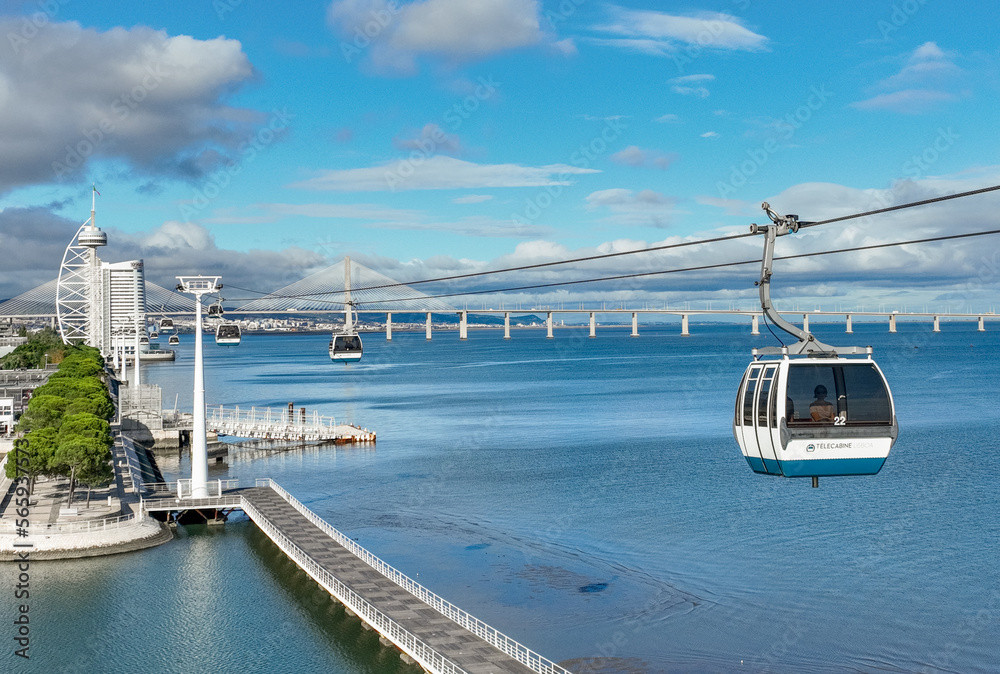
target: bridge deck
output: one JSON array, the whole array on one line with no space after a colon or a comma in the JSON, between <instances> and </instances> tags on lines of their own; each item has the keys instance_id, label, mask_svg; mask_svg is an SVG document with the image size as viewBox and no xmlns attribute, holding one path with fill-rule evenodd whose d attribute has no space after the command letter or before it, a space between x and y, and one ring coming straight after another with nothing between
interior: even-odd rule
<instances>
[{"instance_id":1,"label":"bridge deck","mask_svg":"<svg viewBox=\"0 0 1000 674\"><path fill-rule=\"evenodd\" d=\"M252 508L246 509L252 519L259 514L320 566L376 608L459 668L473 674L496 672L528 673L533 670L454 622L367 564L310 521L272 488L255 487L241 490L241 495Z\"/></svg>"}]
</instances>

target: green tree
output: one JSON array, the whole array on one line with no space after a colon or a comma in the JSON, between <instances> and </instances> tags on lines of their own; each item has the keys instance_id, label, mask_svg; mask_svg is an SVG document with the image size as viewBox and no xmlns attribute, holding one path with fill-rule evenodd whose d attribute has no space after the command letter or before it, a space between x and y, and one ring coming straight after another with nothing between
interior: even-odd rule
<instances>
[{"instance_id":1,"label":"green tree","mask_svg":"<svg viewBox=\"0 0 1000 674\"><path fill-rule=\"evenodd\" d=\"M60 474L68 474L70 481L69 495L67 503L71 505L73 501L77 478L77 474L85 474L100 462L108 463L111 459L110 449L106 443L94 438L77 436L65 441L59 442L54 455L54 465Z\"/></svg>"},{"instance_id":2,"label":"green tree","mask_svg":"<svg viewBox=\"0 0 1000 674\"><path fill-rule=\"evenodd\" d=\"M53 329L45 328L27 337L29 341L20 345L0 360L0 369L37 368L42 368L45 364L47 355L49 362L59 362L62 358L64 353L70 348L63 344L59 335Z\"/></svg>"},{"instance_id":3,"label":"green tree","mask_svg":"<svg viewBox=\"0 0 1000 674\"><path fill-rule=\"evenodd\" d=\"M102 460L100 457L94 457L94 459L85 463L81 468L77 476L79 482L87 486L87 500L86 505L89 507L91 495L91 490L96 487L101 487L111 482L114 478L114 474L110 460L111 456L109 450L107 458Z\"/></svg>"},{"instance_id":4,"label":"green tree","mask_svg":"<svg viewBox=\"0 0 1000 674\"><path fill-rule=\"evenodd\" d=\"M106 447L111 447L112 439L108 422L95 415L85 412L74 414L65 414L58 430L59 444L63 444L79 437L83 437L97 440L103 443Z\"/></svg>"},{"instance_id":5,"label":"green tree","mask_svg":"<svg viewBox=\"0 0 1000 674\"><path fill-rule=\"evenodd\" d=\"M53 427L44 427L27 433L23 442L20 446L27 459L19 468L14 460L8 460L5 470L7 477L14 479L21 476L29 478L29 491L33 491L35 480L38 476L51 473L54 454L58 444L58 431Z\"/></svg>"},{"instance_id":6,"label":"green tree","mask_svg":"<svg viewBox=\"0 0 1000 674\"><path fill-rule=\"evenodd\" d=\"M68 399L55 395L44 394L40 395L34 395L30 401L26 410L19 420L18 431L27 432L47 427L58 428L61 422L64 413L69 403Z\"/></svg>"},{"instance_id":7,"label":"green tree","mask_svg":"<svg viewBox=\"0 0 1000 674\"><path fill-rule=\"evenodd\" d=\"M106 393L106 387L101 380L95 377L69 378L50 378L44 385L35 388L34 395L56 395L70 400L80 397Z\"/></svg>"},{"instance_id":8,"label":"green tree","mask_svg":"<svg viewBox=\"0 0 1000 674\"><path fill-rule=\"evenodd\" d=\"M96 394L74 399L70 402L65 411L66 415L82 413L89 413L103 419L110 419L114 412L114 406L109 396Z\"/></svg>"}]
</instances>

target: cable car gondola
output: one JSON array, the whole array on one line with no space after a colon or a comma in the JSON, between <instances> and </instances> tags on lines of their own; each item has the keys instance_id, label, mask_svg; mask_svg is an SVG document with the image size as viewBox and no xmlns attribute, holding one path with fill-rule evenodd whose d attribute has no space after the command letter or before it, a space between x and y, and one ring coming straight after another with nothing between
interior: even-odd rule
<instances>
[{"instance_id":1,"label":"cable car gondola","mask_svg":"<svg viewBox=\"0 0 1000 674\"><path fill-rule=\"evenodd\" d=\"M222 300L221 295L216 301L209 305L207 312L208 316L213 317L220 317L224 314L224 310L222 304Z\"/></svg>"},{"instance_id":2,"label":"cable car gondola","mask_svg":"<svg viewBox=\"0 0 1000 674\"><path fill-rule=\"evenodd\" d=\"M348 332L336 333L331 336L331 340L329 344L329 354L331 359L335 361L352 362L358 361L362 358L363 352L363 345L360 337L355 331Z\"/></svg>"},{"instance_id":3,"label":"cable car gondola","mask_svg":"<svg viewBox=\"0 0 1000 674\"><path fill-rule=\"evenodd\" d=\"M149 339L154 341L158 339L159 338L159 334L154 329L149 335Z\"/></svg>"},{"instance_id":4,"label":"cable car gondola","mask_svg":"<svg viewBox=\"0 0 1000 674\"><path fill-rule=\"evenodd\" d=\"M174 324L171 318L167 317L163 317L159 322L159 331L164 333L174 331Z\"/></svg>"},{"instance_id":5,"label":"cable car gondola","mask_svg":"<svg viewBox=\"0 0 1000 674\"><path fill-rule=\"evenodd\" d=\"M765 226L751 225L751 232L766 235L759 288L764 318L800 340L793 345L756 349L738 390L733 423L734 436L750 468L756 473L789 477L811 477L814 488L821 476L873 475L879 472L899 433L891 392L885 377L873 359L871 347L834 347L820 342L810 333L784 320L772 305L770 295L774 242L777 236L798 231L800 225L796 215L778 216L765 202L762 206L774 224ZM778 356L772 360L762 360L761 356Z\"/></svg>"},{"instance_id":6,"label":"cable car gondola","mask_svg":"<svg viewBox=\"0 0 1000 674\"><path fill-rule=\"evenodd\" d=\"M179 337L177 334L171 334L168 339L168 344L171 345L179 345L180 342Z\"/></svg>"},{"instance_id":7,"label":"cable car gondola","mask_svg":"<svg viewBox=\"0 0 1000 674\"><path fill-rule=\"evenodd\" d=\"M216 329L215 340L217 345L233 346L241 344L241 329L239 325L235 323L220 323Z\"/></svg>"},{"instance_id":8,"label":"cable car gondola","mask_svg":"<svg viewBox=\"0 0 1000 674\"><path fill-rule=\"evenodd\" d=\"M350 298L350 258L345 256L345 321L342 330L332 334L328 349L331 360L345 362L356 362L362 359L363 352L362 339L353 326L352 311L354 304Z\"/></svg>"}]
</instances>

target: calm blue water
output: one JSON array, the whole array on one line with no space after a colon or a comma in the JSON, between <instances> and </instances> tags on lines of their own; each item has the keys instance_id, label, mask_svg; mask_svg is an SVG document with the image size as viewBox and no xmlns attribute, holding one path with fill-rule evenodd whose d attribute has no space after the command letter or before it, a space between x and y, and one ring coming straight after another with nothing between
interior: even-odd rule
<instances>
[{"instance_id":1,"label":"calm blue water","mask_svg":"<svg viewBox=\"0 0 1000 674\"><path fill-rule=\"evenodd\" d=\"M420 582L548 657L585 671L996 671L1000 665L1000 499L996 387L1000 380L997 326L978 334L974 324L945 324L936 336L927 324L901 323L899 334L861 324L847 337L842 326L812 326L822 340L873 346L895 394L902 434L880 475L868 478L825 478L816 490L808 482L752 474L729 431L734 397L752 346L770 343L771 336L751 337L747 327L700 325L685 339L675 327L642 329L642 338L629 339L627 330L560 331L549 341L542 330L518 331L506 342L499 331L472 331L466 343L443 331L427 343L422 332L365 336L365 361L351 366L328 361L325 335L247 336L238 348L207 347L208 402L282 406L290 401L378 431L377 448L310 448L262 456L233 456L210 476L273 477L321 516ZM411 672L297 570L245 519L216 532L189 526L176 541L150 551L95 560L34 565L34 671L230 671ZM145 378L164 387L164 407L190 407L192 336L185 335L176 363L146 366ZM187 471L187 462L166 454L160 464L169 471Z\"/></svg>"}]
</instances>

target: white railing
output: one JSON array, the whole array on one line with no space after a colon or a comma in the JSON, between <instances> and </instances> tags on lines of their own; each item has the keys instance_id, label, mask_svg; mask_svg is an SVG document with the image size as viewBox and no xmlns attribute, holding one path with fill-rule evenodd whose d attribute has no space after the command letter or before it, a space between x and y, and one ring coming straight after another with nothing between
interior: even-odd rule
<instances>
[{"instance_id":1,"label":"white railing","mask_svg":"<svg viewBox=\"0 0 1000 674\"><path fill-rule=\"evenodd\" d=\"M100 519L86 520L77 522L43 523L32 522L29 526L24 528L28 530L29 535L48 534L66 534L82 532L108 531L141 524L145 519L145 515L140 513ZM0 533L14 533L17 529L13 523L0 523Z\"/></svg>"},{"instance_id":2,"label":"white railing","mask_svg":"<svg viewBox=\"0 0 1000 674\"><path fill-rule=\"evenodd\" d=\"M137 493L143 488L143 482L141 468L141 464L138 458L132 439L124 435L119 435L116 441L116 445L121 448L124 455L128 472L128 476L131 483L133 493Z\"/></svg>"},{"instance_id":3,"label":"white railing","mask_svg":"<svg viewBox=\"0 0 1000 674\"><path fill-rule=\"evenodd\" d=\"M545 674L570 674L569 671L500 632L494 628L432 592L382 560L340 532L310 510L278 484L269 478L256 480L256 485L270 487L311 522L370 566L445 616L533 670Z\"/></svg>"},{"instance_id":4,"label":"white railing","mask_svg":"<svg viewBox=\"0 0 1000 674\"><path fill-rule=\"evenodd\" d=\"M337 426L334 417L320 415L315 409L311 415L305 416L300 410L291 412L286 408L257 408L241 409L237 406L228 409L220 405L207 408L206 425L208 429L224 435L233 435L239 437L300 439L313 440L329 440L337 438Z\"/></svg>"},{"instance_id":5,"label":"white railing","mask_svg":"<svg viewBox=\"0 0 1000 674\"><path fill-rule=\"evenodd\" d=\"M315 561L277 528L258 510L245 499L243 506L244 510L270 539L301 568L329 592L346 606L411 656L423 667L431 672L456 673L465 672L462 669L394 621L344 584Z\"/></svg>"},{"instance_id":6,"label":"white railing","mask_svg":"<svg viewBox=\"0 0 1000 674\"><path fill-rule=\"evenodd\" d=\"M241 410L239 406L227 409L222 405L207 408L208 415L207 421L217 423L244 424L260 424L272 426L293 426L297 427L310 426L333 429L336 425L335 418L331 416L323 416L316 410L306 416L302 414L301 409L290 412L287 408L261 408L253 407Z\"/></svg>"},{"instance_id":7,"label":"white railing","mask_svg":"<svg viewBox=\"0 0 1000 674\"><path fill-rule=\"evenodd\" d=\"M243 508L243 497L238 494L226 494L217 497L197 498L178 498L172 499L166 498L156 499L144 498L140 500L140 508L143 512L183 510L202 508Z\"/></svg>"}]
</instances>

